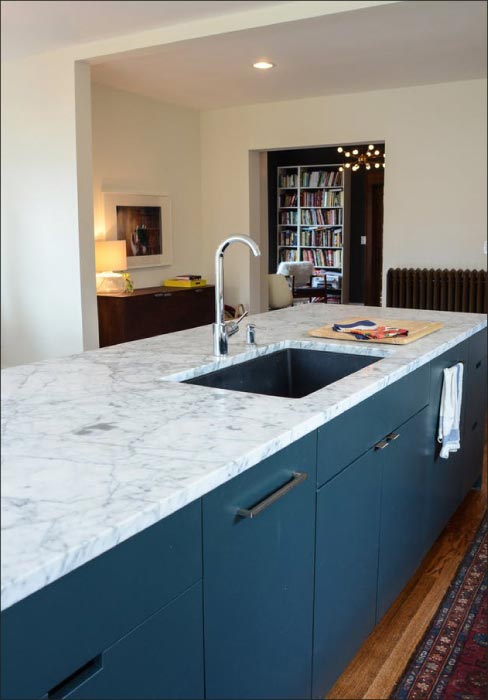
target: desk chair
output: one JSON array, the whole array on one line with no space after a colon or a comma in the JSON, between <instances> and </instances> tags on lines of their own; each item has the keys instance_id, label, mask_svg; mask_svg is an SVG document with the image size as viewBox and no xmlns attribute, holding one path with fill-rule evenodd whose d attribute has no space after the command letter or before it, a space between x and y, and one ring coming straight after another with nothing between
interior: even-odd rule
<instances>
[{"instance_id":1,"label":"desk chair","mask_svg":"<svg viewBox=\"0 0 488 700\"><path fill-rule=\"evenodd\" d=\"M279 264L277 273L291 278L292 295L294 299L306 299L310 302L315 299L327 304L327 280L325 274L323 277L323 286L319 287L312 287L312 280L314 267L312 263L308 261L300 262L283 262Z\"/></svg>"}]
</instances>

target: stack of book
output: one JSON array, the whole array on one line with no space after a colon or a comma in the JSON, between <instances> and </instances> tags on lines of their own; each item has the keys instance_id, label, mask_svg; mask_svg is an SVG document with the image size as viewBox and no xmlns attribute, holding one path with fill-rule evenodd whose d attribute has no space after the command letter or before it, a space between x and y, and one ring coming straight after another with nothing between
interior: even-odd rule
<instances>
[{"instance_id":1,"label":"stack of book","mask_svg":"<svg viewBox=\"0 0 488 700\"><path fill-rule=\"evenodd\" d=\"M176 276L170 279L166 279L163 284L163 286L178 287L196 287L205 286L208 282L200 276L202 275L196 275L186 274Z\"/></svg>"}]
</instances>

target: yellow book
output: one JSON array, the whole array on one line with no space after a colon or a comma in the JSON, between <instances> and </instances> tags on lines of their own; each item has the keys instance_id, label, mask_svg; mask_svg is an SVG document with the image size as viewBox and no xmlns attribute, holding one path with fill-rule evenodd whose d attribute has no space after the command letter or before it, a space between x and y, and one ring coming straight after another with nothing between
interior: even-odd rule
<instances>
[{"instance_id":1,"label":"yellow book","mask_svg":"<svg viewBox=\"0 0 488 700\"><path fill-rule=\"evenodd\" d=\"M192 280L170 279L164 280L164 286L173 287L197 287L206 286L208 282L204 279Z\"/></svg>"}]
</instances>

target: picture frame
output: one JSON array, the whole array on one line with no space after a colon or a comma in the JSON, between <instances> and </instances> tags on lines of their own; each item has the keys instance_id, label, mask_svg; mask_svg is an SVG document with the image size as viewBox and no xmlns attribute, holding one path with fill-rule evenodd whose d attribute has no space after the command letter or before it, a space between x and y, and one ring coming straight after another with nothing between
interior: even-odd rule
<instances>
[{"instance_id":1,"label":"picture frame","mask_svg":"<svg viewBox=\"0 0 488 700\"><path fill-rule=\"evenodd\" d=\"M167 194L117 192L103 191L103 197L105 232L105 240L126 240L127 270L171 265L173 261L173 249L171 201Z\"/></svg>"}]
</instances>

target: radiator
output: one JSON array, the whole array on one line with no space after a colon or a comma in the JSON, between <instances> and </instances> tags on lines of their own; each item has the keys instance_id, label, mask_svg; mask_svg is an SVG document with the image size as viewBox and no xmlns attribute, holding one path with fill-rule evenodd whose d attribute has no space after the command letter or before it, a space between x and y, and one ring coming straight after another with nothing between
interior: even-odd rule
<instances>
[{"instance_id":1,"label":"radiator","mask_svg":"<svg viewBox=\"0 0 488 700\"><path fill-rule=\"evenodd\" d=\"M488 313L488 300L487 273L483 270L457 270L409 269L393 268L388 270L387 277L387 307L482 313Z\"/></svg>"}]
</instances>

